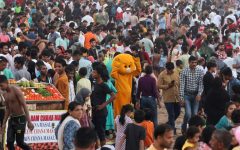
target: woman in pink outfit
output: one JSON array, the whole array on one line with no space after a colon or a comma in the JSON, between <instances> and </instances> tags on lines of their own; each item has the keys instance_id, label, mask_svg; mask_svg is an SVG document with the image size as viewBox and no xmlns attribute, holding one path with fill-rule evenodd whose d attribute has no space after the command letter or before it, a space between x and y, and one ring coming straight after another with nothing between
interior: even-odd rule
<instances>
[{"instance_id":1,"label":"woman in pink outfit","mask_svg":"<svg viewBox=\"0 0 240 150\"><path fill-rule=\"evenodd\" d=\"M125 142L124 140L124 144L120 145L120 142L123 136L124 136L124 132L128 124L133 122L131 118L130 117L133 111L133 109L132 105L128 104L126 105L124 105L121 110L121 114L116 117L115 120L115 127L117 131L116 130L116 134L115 149L118 150L125 150Z\"/></svg>"}]
</instances>

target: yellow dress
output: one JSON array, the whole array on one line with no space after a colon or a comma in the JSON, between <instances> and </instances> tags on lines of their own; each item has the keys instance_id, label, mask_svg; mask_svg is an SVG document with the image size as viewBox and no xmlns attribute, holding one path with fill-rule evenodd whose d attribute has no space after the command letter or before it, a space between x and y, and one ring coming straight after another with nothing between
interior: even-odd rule
<instances>
[{"instance_id":1,"label":"yellow dress","mask_svg":"<svg viewBox=\"0 0 240 150\"><path fill-rule=\"evenodd\" d=\"M198 146L194 144L189 142L190 141L186 140L182 148L182 150L185 150L187 148L196 148Z\"/></svg>"}]
</instances>

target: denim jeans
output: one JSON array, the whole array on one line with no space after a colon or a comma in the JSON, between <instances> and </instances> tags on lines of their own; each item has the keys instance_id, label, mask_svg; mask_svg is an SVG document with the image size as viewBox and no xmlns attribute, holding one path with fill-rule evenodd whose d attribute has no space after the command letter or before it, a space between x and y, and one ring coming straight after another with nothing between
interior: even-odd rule
<instances>
[{"instance_id":1,"label":"denim jeans","mask_svg":"<svg viewBox=\"0 0 240 150\"><path fill-rule=\"evenodd\" d=\"M155 127L158 125L157 112L157 107L156 98L154 97L142 96L141 99L140 105L141 109L148 108L152 110L153 112L153 116L151 121L153 122Z\"/></svg>"},{"instance_id":2,"label":"denim jeans","mask_svg":"<svg viewBox=\"0 0 240 150\"><path fill-rule=\"evenodd\" d=\"M179 103L173 102L169 102L171 103L165 103L165 105L168 115L168 124L172 126L174 129L175 127L175 122L178 117L179 117L181 108Z\"/></svg>"},{"instance_id":3,"label":"denim jeans","mask_svg":"<svg viewBox=\"0 0 240 150\"><path fill-rule=\"evenodd\" d=\"M195 115L197 115L198 110L199 106L199 102L197 101L196 101L195 97L196 99L196 95L186 95L184 96L185 106L185 113L183 122L182 129L185 132L186 131L188 122L191 117Z\"/></svg>"}]
</instances>

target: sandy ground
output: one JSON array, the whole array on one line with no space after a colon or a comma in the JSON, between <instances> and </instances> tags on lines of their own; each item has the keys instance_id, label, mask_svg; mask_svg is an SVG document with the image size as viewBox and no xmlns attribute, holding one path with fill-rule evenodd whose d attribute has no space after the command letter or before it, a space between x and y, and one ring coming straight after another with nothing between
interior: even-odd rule
<instances>
[{"instance_id":1,"label":"sandy ground","mask_svg":"<svg viewBox=\"0 0 240 150\"><path fill-rule=\"evenodd\" d=\"M168 115L165 107L158 109L158 120L159 124L166 123L168 120ZM184 113L184 109L182 107L180 115L177 120L176 119L175 125L177 129L177 135L180 135L181 133L181 127L183 120Z\"/></svg>"}]
</instances>

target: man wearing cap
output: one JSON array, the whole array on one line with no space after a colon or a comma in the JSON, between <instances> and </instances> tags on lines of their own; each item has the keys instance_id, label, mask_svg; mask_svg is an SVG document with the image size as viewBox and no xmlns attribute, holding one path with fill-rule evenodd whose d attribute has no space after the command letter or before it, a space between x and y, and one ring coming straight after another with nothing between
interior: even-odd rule
<instances>
[{"instance_id":1,"label":"man wearing cap","mask_svg":"<svg viewBox=\"0 0 240 150\"><path fill-rule=\"evenodd\" d=\"M125 12L123 14L123 22L125 26L127 22L130 22L131 15L131 11L130 13L131 9L129 8L127 8Z\"/></svg>"}]
</instances>

